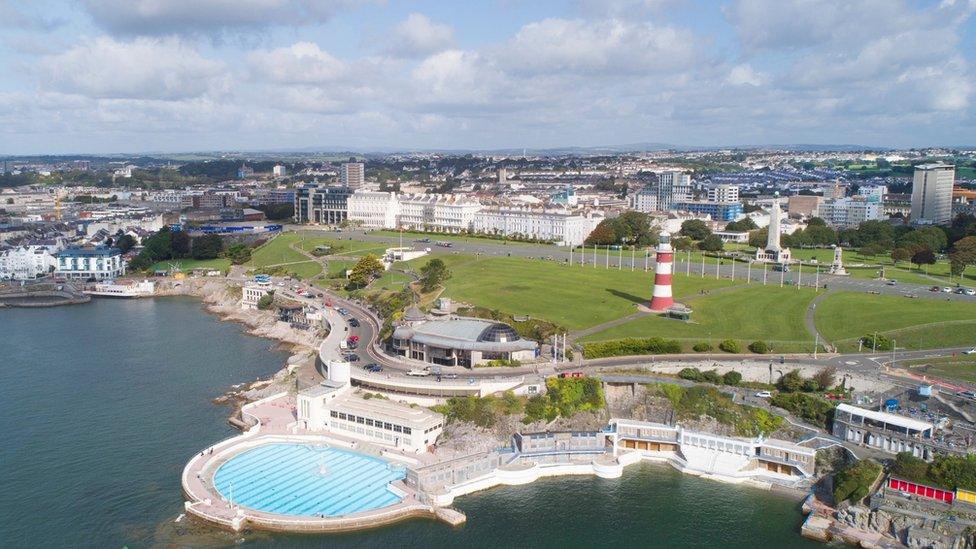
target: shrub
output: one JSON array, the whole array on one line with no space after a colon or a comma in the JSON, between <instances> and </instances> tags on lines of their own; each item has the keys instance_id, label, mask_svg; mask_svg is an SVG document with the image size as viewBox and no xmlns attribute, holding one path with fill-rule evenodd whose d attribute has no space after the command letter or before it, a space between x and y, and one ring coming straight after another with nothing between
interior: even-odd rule
<instances>
[{"instance_id":1,"label":"shrub","mask_svg":"<svg viewBox=\"0 0 976 549\"><path fill-rule=\"evenodd\" d=\"M882 334L871 334L863 336L860 340L865 350L870 350L875 349L879 351L889 351L893 349L893 343L891 339Z\"/></svg>"},{"instance_id":2,"label":"shrub","mask_svg":"<svg viewBox=\"0 0 976 549\"><path fill-rule=\"evenodd\" d=\"M732 370L727 372L722 376L722 380L723 384L731 386L737 386L742 380L742 374L736 371Z\"/></svg>"},{"instance_id":3,"label":"shrub","mask_svg":"<svg viewBox=\"0 0 976 549\"><path fill-rule=\"evenodd\" d=\"M722 376L718 374L716 370L712 369L714 370L709 370L702 373L703 379L707 382L718 385L722 384L723 380Z\"/></svg>"},{"instance_id":4,"label":"shrub","mask_svg":"<svg viewBox=\"0 0 976 549\"><path fill-rule=\"evenodd\" d=\"M750 343L748 347L751 352L758 354L764 354L768 353L770 349L766 342L762 341L755 341Z\"/></svg>"},{"instance_id":5,"label":"shrub","mask_svg":"<svg viewBox=\"0 0 976 549\"><path fill-rule=\"evenodd\" d=\"M693 349L696 352L707 352L713 350L713 346L709 343L705 342L694 344Z\"/></svg>"},{"instance_id":6,"label":"shrub","mask_svg":"<svg viewBox=\"0 0 976 549\"><path fill-rule=\"evenodd\" d=\"M677 373L679 378L697 382L701 382L704 378L702 373L699 369L695 368L684 368Z\"/></svg>"},{"instance_id":7,"label":"shrub","mask_svg":"<svg viewBox=\"0 0 976 549\"><path fill-rule=\"evenodd\" d=\"M741 348L738 342L731 339L727 339L722 341L719 345L719 349L725 352L730 353L741 353Z\"/></svg>"},{"instance_id":8,"label":"shrub","mask_svg":"<svg viewBox=\"0 0 976 549\"><path fill-rule=\"evenodd\" d=\"M835 474L833 496L836 504L849 499L853 502L859 501L868 495L868 491L882 470L880 464L869 460L861 460Z\"/></svg>"},{"instance_id":9,"label":"shrub","mask_svg":"<svg viewBox=\"0 0 976 549\"><path fill-rule=\"evenodd\" d=\"M829 428L835 406L833 402L817 396L800 393L778 393L769 401L772 405L786 410L798 417L814 425Z\"/></svg>"},{"instance_id":10,"label":"shrub","mask_svg":"<svg viewBox=\"0 0 976 549\"><path fill-rule=\"evenodd\" d=\"M677 354L682 352L680 341L654 337L650 338L632 338L583 344L583 356L590 359L604 357L637 355L658 354Z\"/></svg>"},{"instance_id":11,"label":"shrub","mask_svg":"<svg viewBox=\"0 0 976 549\"><path fill-rule=\"evenodd\" d=\"M790 393L801 391L804 385L804 379L798 370L793 370L781 376L776 385L779 390Z\"/></svg>"},{"instance_id":12,"label":"shrub","mask_svg":"<svg viewBox=\"0 0 976 549\"><path fill-rule=\"evenodd\" d=\"M257 308L260 310L266 310L270 309L274 301L274 297L272 293L268 293L260 298L257 304Z\"/></svg>"}]
</instances>

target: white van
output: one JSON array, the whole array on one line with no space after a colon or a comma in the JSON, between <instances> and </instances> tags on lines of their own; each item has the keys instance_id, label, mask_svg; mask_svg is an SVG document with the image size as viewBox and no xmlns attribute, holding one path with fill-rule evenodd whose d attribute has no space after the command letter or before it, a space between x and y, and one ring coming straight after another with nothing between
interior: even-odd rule
<instances>
[{"instance_id":1,"label":"white van","mask_svg":"<svg viewBox=\"0 0 976 549\"><path fill-rule=\"evenodd\" d=\"M425 377L430 375L429 370L424 370L412 369L405 374L409 376L420 377Z\"/></svg>"}]
</instances>

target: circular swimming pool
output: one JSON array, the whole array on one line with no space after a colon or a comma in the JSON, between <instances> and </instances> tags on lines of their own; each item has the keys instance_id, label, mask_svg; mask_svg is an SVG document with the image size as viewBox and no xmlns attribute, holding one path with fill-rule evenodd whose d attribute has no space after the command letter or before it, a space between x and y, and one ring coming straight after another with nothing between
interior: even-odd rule
<instances>
[{"instance_id":1,"label":"circular swimming pool","mask_svg":"<svg viewBox=\"0 0 976 549\"><path fill-rule=\"evenodd\" d=\"M213 478L214 486L221 495L232 504L257 510L287 515L329 517L346 515L388 506L400 502L402 498L389 488L391 482L404 478L406 470L380 459L331 446L295 443L269 443L248 450L234 456L218 468Z\"/></svg>"}]
</instances>

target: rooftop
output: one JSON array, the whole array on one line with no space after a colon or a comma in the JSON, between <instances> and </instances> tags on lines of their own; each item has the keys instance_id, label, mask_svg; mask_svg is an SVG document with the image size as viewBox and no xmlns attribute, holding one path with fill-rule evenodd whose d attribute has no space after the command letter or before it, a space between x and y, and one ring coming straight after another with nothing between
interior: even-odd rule
<instances>
[{"instance_id":1,"label":"rooftop","mask_svg":"<svg viewBox=\"0 0 976 549\"><path fill-rule=\"evenodd\" d=\"M105 257L117 255L121 255L121 251L117 248L111 247L98 246L98 247L89 248L73 247L68 248L59 253L58 256L71 257Z\"/></svg>"},{"instance_id":2,"label":"rooftop","mask_svg":"<svg viewBox=\"0 0 976 549\"><path fill-rule=\"evenodd\" d=\"M394 337L398 339L409 339L416 342L437 346L471 350L488 350L503 351L536 349L537 342L522 339L514 329L506 324L497 321L473 318L459 318L447 320L423 322L409 327L403 326L394 330Z\"/></svg>"},{"instance_id":3,"label":"rooftop","mask_svg":"<svg viewBox=\"0 0 976 549\"><path fill-rule=\"evenodd\" d=\"M371 419L397 424L417 429L426 429L443 423L444 419L443 415L421 407L411 407L380 398L365 399L354 393L348 392L337 397L327 405L331 409L340 409L345 413L367 416Z\"/></svg>"},{"instance_id":4,"label":"rooftop","mask_svg":"<svg viewBox=\"0 0 976 549\"><path fill-rule=\"evenodd\" d=\"M842 403L837 406L837 411L861 416L865 418L897 426L899 427L921 431L930 430L934 428L933 424L890 413L868 410Z\"/></svg>"}]
</instances>

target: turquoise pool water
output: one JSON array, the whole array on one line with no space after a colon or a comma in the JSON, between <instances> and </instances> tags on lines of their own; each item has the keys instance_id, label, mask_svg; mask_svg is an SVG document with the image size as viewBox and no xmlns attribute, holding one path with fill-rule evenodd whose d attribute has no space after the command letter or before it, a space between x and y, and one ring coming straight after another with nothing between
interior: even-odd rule
<instances>
[{"instance_id":1,"label":"turquoise pool water","mask_svg":"<svg viewBox=\"0 0 976 549\"><path fill-rule=\"evenodd\" d=\"M294 443L274 443L259 446L238 454L219 467L214 476L214 485L221 495L237 505L267 512L300 516L340 516L383 507L398 503L402 499L387 488L390 483L405 477L404 469L377 458L325 445L314 445Z\"/></svg>"}]
</instances>

